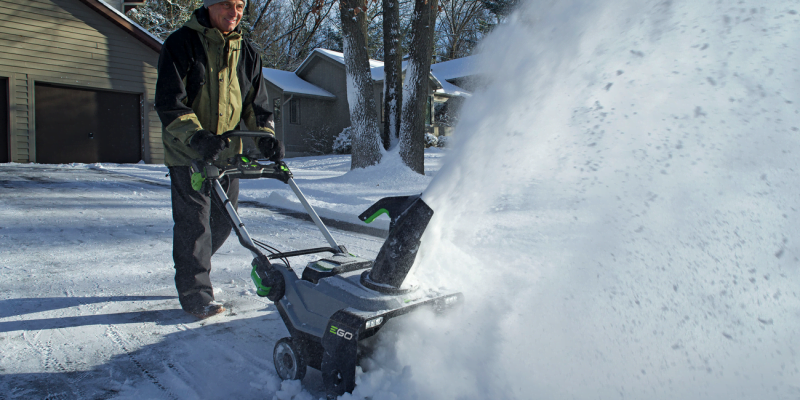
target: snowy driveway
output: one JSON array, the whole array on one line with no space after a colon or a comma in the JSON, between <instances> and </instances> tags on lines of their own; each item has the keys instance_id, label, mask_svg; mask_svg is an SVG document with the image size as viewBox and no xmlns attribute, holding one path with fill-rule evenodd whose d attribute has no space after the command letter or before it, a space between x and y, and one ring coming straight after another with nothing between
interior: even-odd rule
<instances>
[{"instance_id":1,"label":"snowy driveway","mask_svg":"<svg viewBox=\"0 0 800 400\"><path fill-rule=\"evenodd\" d=\"M274 307L266 300L256 296L249 278L250 254L231 237L212 260L215 269L212 274L216 297L231 308L224 316L201 322L181 311L174 291L171 252L172 230L169 188L137 178L72 166L4 164L0 169L0 374L0 399L33 398L82 399L115 398L153 398L162 399L269 398L282 387L272 364L272 349L275 342L287 333ZM240 212L253 236L283 251L325 245L313 224L244 204ZM383 239L332 229L333 235L353 253L370 257L375 255ZM320 387L318 372L310 370L304 384L312 393ZM301 269L313 256L292 259L295 270ZM296 391L300 388L285 384L283 389ZM308 398L308 392L294 398Z\"/></svg>"}]
</instances>

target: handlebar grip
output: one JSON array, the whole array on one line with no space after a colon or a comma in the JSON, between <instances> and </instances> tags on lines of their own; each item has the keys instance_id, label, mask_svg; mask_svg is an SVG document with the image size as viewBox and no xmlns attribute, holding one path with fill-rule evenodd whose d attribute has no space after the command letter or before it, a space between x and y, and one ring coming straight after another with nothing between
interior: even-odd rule
<instances>
[{"instance_id":1,"label":"handlebar grip","mask_svg":"<svg viewBox=\"0 0 800 400\"><path fill-rule=\"evenodd\" d=\"M259 131L230 130L222 134L221 136L224 140L233 137L250 137L255 138L268 137L275 136L272 134L267 132Z\"/></svg>"}]
</instances>

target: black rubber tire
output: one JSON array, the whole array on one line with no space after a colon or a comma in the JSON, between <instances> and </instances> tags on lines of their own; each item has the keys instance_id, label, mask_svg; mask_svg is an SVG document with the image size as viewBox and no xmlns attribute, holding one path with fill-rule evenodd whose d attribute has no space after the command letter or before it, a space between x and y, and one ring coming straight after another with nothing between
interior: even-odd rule
<instances>
[{"instance_id":1,"label":"black rubber tire","mask_svg":"<svg viewBox=\"0 0 800 400\"><path fill-rule=\"evenodd\" d=\"M301 380L306 375L307 363L301 350L295 345L290 337L286 337L279 340L274 347L273 356L276 371L279 377L283 380Z\"/></svg>"}]
</instances>

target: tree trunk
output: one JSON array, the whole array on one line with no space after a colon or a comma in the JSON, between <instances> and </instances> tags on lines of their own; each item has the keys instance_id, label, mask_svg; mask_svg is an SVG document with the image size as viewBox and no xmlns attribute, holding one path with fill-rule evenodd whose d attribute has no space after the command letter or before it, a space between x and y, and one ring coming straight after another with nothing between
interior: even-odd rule
<instances>
[{"instance_id":1,"label":"tree trunk","mask_svg":"<svg viewBox=\"0 0 800 400\"><path fill-rule=\"evenodd\" d=\"M385 149L389 149L399 138L399 134L401 117L400 113L402 105L402 53L400 35L401 28L400 23L399 4L397 0L383 0L383 23L384 45L384 122L383 141Z\"/></svg>"},{"instance_id":2,"label":"tree trunk","mask_svg":"<svg viewBox=\"0 0 800 400\"><path fill-rule=\"evenodd\" d=\"M424 175L424 142L426 115L429 93L429 78L433 49L434 32L438 5L438 0L415 0L415 7L411 22L412 26L411 32L412 38L404 87L405 94L402 110L402 119L400 133L400 155L406 165L414 171Z\"/></svg>"},{"instance_id":3,"label":"tree trunk","mask_svg":"<svg viewBox=\"0 0 800 400\"><path fill-rule=\"evenodd\" d=\"M352 132L352 148L351 169L367 167L379 163L382 156L381 140L375 99L367 49L366 32L367 23L366 14L367 6L365 0L340 0L340 13L342 24L343 46L347 85L347 98L349 107Z\"/></svg>"}]
</instances>

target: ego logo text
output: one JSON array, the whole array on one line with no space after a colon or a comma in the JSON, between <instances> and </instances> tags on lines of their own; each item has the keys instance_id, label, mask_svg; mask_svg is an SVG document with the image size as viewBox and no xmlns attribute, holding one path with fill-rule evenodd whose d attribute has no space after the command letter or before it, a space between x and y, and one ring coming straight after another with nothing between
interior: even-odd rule
<instances>
[{"instance_id":1,"label":"ego logo text","mask_svg":"<svg viewBox=\"0 0 800 400\"><path fill-rule=\"evenodd\" d=\"M353 337L353 333L345 331L345 330L337 328L336 326L331 326L330 331L330 333L334 334L347 340L351 340Z\"/></svg>"}]
</instances>

